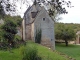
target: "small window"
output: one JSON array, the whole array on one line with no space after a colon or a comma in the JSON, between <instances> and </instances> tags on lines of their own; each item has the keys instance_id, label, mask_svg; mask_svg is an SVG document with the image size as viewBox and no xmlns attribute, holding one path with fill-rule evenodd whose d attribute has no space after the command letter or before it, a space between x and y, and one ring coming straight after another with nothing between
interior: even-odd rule
<instances>
[{"instance_id":1,"label":"small window","mask_svg":"<svg viewBox=\"0 0 80 60\"><path fill-rule=\"evenodd\" d=\"M45 21L45 18L43 18L43 21Z\"/></svg>"},{"instance_id":2,"label":"small window","mask_svg":"<svg viewBox=\"0 0 80 60\"><path fill-rule=\"evenodd\" d=\"M52 38L51 41L53 40Z\"/></svg>"}]
</instances>

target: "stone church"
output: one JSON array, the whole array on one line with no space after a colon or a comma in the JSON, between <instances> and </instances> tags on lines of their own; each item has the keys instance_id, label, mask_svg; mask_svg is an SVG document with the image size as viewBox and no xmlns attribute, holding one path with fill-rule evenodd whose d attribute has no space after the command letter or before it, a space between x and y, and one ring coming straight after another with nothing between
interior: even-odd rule
<instances>
[{"instance_id":1,"label":"stone church","mask_svg":"<svg viewBox=\"0 0 80 60\"><path fill-rule=\"evenodd\" d=\"M23 27L23 40L31 40L35 42L36 30L41 29L41 44L45 46L49 47L53 49L55 49L55 43L54 30L54 22L51 18L46 10L43 6L41 6L38 4L35 5L34 3L32 6L28 8L24 14L23 23L22 21Z\"/></svg>"}]
</instances>

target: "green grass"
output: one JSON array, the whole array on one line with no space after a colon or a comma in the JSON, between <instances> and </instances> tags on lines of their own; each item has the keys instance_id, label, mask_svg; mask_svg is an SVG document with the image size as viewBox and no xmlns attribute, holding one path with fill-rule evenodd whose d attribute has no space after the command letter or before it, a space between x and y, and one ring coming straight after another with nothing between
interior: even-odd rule
<instances>
[{"instance_id":1,"label":"green grass","mask_svg":"<svg viewBox=\"0 0 80 60\"><path fill-rule=\"evenodd\" d=\"M11 52L9 51L0 51L0 60L21 60L21 56L19 50L20 49L15 49L11 50Z\"/></svg>"},{"instance_id":2,"label":"green grass","mask_svg":"<svg viewBox=\"0 0 80 60\"><path fill-rule=\"evenodd\" d=\"M46 47L42 46L38 44L36 44L32 42L28 42L27 45L32 46L33 46L37 47L38 51L38 55L42 57L42 60L69 60L69 59L64 57L60 55L55 51L53 51L49 49ZM17 49L12 49L10 53L10 51L4 51L0 50L0 60L22 60L22 55L20 53L20 49L19 48Z\"/></svg>"},{"instance_id":3,"label":"green grass","mask_svg":"<svg viewBox=\"0 0 80 60\"><path fill-rule=\"evenodd\" d=\"M44 59L42 60L70 60L60 55L55 51L54 52L48 48L40 45L39 44L31 43L31 42L27 45L32 46L36 46L38 50L39 55Z\"/></svg>"},{"instance_id":4,"label":"green grass","mask_svg":"<svg viewBox=\"0 0 80 60\"><path fill-rule=\"evenodd\" d=\"M77 59L75 60L80 60L80 46L78 45L70 45L66 47L65 44L56 44L56 50L65 54L72 57L73 58Z\"/></svg>"}]
</instances>

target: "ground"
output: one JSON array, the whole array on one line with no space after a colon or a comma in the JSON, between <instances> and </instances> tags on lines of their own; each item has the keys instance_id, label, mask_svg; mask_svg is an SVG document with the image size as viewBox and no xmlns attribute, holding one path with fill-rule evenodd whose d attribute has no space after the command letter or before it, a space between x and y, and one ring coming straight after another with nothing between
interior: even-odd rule
<instances>
[{"instance_id":1,"label":"ground","mask_svg":"<svg viewBox=\"0 0 80 60\"><path fill-rule=\"evenodd\" d=\"M70 57L71 57L77 60L80 60L80 52L79 54L80 50L80 45L74 45L72 44L66 47L65 44L58 44L60 43L56 44L56 50L69 56Z\"/></svg>"},{"instance_id":2,"label":"ground","mask_svg":"<svg viewBox=\"0 0 80 60\"><path fill-rule=\"evenodd\" d=\"M41 45L33 43L34 42L28 42L27 45L32 46L36 46L38 50L38 54L42 57L42 60L68 60L70 59L66 58L63 56L59 54L55 51L53 51L50 49ZM20 48L16 48L18 49L13 49L10 51L6 51L0 50L0 60L22 60L22 55L20 53ZM13 59L13 57L14 57L14 58Z\"/></svg>"}]
</instances>

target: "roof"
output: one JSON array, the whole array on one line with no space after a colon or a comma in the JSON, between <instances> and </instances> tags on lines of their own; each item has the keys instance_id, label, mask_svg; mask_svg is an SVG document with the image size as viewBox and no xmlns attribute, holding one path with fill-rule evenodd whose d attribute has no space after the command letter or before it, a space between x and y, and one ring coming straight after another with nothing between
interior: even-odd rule
<instances>
[{"instance_id":1,"label":"roof","mask_svg":"<svg viewBox=\"0 0 80 60\"><path fill-rule=\"evenodd\" d=\"M32 6L29 6L28 8L24 14L25 16L25 13L26 13L30 10Z\"/></svg>"},{"instance_id":2,"label":"roof","mask_svg":"<svg viewBox=\"0 0 80 60\"><path fill-rule=\"evenodd\" d=\"M32 7L28 7L28 8L24 14L24 20L26 20L26 14L30 11L31 15L31 16L28 17L31 18L31 17L35 19L30 20L28 23L25 23L28 25L33 23L38 15L39 15L40 12L45 9L46 13L47 12L45 8L40 6L38 7L42 7L35 12L33 9L31 12L30 9L35 5L30 6ZM38 5L36 8L37 10ZM28 20L29 20L29 19L28 18Z\"/></svg>"},{"instance_id":3,"label":"roof","mask_svg":"<svg viewBox=\"0 0 80 60\"><path fill-rule=\"evenodd\" d=\"M26 20L27 20L26 15L27 15L29 11L31 12L31 14L32 18L35 18L34 19L29 21L27 24L29 24L33 23L37 15L40 11L36 10L38 11L36 11L32 10L33 11L30 11L32 9L30 8L33 8L34 5L31 6L30 5L24 14L24 15L23 19ZM29 15L28 15L29 17L27 18L31 18ZM35 8L37 9L37 7ZM28 20L29 20L30 19L28 19Z\"/></svg>"},{"instance_id":4,"label":"roof","mask_svg":"<svg viewBox=\"0 0 80 60\"><path fill-rule=\"evenodd\" d=\"M25 20L25 14L30 10L32 6L29 6L25 13L24 12L24 17L23 17Z\"/></svg>"}]
</instances>

